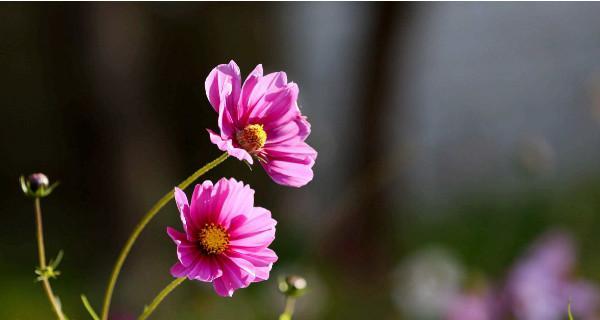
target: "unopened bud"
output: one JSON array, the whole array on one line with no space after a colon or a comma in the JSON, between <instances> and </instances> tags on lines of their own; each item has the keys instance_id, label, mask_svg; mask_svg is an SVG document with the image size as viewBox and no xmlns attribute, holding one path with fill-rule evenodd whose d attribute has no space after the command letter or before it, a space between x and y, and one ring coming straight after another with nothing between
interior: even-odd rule
<instances>
[{"instance_id":1,"label":"unopened bud","mask_svg":"<svg viewBox=\"0 0 600 320\"><path fill-rule=\"evenodd\" d=\"M34 173L29 176L28 179L29 184L30 188L33 192L35 192L40 189L43 189L48 188L49 184L49 180L47 176L45 174L41 173Z\"/></svg>"},{"instance_id":2,"label":"unopened bud","mask_svg":"<svg viewBox=\"0 0 600 320\"><path fill-rule=\"evenodd\" d=\"M35 173L30 175L26 178L23 176L20 177L20 182L22 190L27 196L32 197L40 198L49 195L52 191L59 183L55 183L52 185L50 185L48 177L42 173Z\"/></svg>"},{"instance_id":3,"label":"unopened bud","mask_svg":"<svg viewBox=\"0 0 600 320\"><path fill-rule=\"evenodd\" d=\"M305 293L307 286L307 281L302 277L295 275L291 275L279 280L279 291L288 296L298 297L303 295Z\"/></svg>"}]
</instances>

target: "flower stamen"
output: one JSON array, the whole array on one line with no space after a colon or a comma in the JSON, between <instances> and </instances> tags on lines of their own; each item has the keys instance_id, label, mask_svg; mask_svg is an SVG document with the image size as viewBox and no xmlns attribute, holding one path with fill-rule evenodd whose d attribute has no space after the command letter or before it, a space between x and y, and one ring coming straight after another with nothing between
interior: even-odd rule
<instances>
[{"instance_id":1,"label":"flower stamen","mask_svg":"<svg viewBox=\"0 0 600 320\"><path fill-rule=\"evenodd\" d=\"M243 148L250 153L254 153L262 148L266 144L267 135L264 129L262 124L252 124L247 126L242 130L241 130L236 133L236 139L239 145Z\"/></svg>"},{"instance_id":2,"label":"flower stamen","mask_svg":"<svg viewBox=\"0 0 600 320\"><path fill-rule=\"evenodd\" d=\"M229 235L223 227L219 225L212 223L206 223L200 232L199 237L200 245L202 250L207 254L211 255L220 254L224 252L228 248L229 242Z\"/></svg>"}]
</instances>

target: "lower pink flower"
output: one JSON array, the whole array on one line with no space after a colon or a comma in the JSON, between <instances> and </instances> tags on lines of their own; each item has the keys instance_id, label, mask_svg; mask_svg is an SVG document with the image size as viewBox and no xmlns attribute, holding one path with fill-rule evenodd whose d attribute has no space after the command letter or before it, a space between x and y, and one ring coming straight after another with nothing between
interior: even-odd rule
<instances>
[{"instance_id":1,"label":"lower pink flower","mask_svg":"<svg viewBox=\"0 0 600 320\"><path fill-rule=\"evenodd\" d=\"M249 186L235 180L223 178L213 185L211 181L206 181L201 185L196 185L190 203L182 190L175 188L175 199L179 210L185 233L180 232L168 226L167 232L177 246L178 261L171 269L171 274L175 277L186 277L191 280L212 282L215 290L220 296L232 296L235 290L247 287L252 283L268 279L272 265L277 259L277 255L268 247L275 238L275 221L268 210L260 207L254 207L254 191Z\"/></svg>"}]
</instances>

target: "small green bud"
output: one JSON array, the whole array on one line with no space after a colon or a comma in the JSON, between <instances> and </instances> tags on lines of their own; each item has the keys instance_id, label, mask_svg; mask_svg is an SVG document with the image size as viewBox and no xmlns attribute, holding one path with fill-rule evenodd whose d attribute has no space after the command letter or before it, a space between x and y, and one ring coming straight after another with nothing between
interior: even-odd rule
<instances>
[{"instance_id":1,"label":"small green bud","mask_svg":"<svg viewBox=\"0 0 600 320\"><path fill-rule=\"evenodd\" d=\"M307 285L307 281L302 277L295 275L291 275L286 277L279 280L279 288L280 292L287 296L298 297L302 296L306 291Z\"/></svg>"},{"instance_id":2,"label":"small green bud","mask_svg":"<svg viewBox=\"0 0 600 320\"><path fill-rule=\"evenodd\" d=\"M58 186L58 182L50 185L48 177L42 173L35 173L30 175L26 178L23 176L20 177L20 182L22 190L24 194L30 197L39 198L45 197L49 195L53 191L56 186Z\"/></svg>"}]
</instances>

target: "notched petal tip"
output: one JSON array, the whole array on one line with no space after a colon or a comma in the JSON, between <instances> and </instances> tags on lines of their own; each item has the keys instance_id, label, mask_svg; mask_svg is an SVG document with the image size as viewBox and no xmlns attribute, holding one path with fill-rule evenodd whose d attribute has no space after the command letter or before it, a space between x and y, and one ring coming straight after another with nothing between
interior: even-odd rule
<instances>
[{"instance_id":1,"label":"notched petal tip","mask_svg":"<svg viewBox=\"0 0 600 320\"><path fill-rule=\"evenodd\" d=\"M178 245L181 241L186 240L186 235L183 233L171 227L167 227L166 230L167 233L172 240Z\"/></svg>"}]
</instances>

